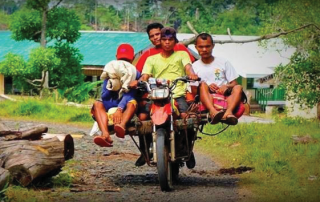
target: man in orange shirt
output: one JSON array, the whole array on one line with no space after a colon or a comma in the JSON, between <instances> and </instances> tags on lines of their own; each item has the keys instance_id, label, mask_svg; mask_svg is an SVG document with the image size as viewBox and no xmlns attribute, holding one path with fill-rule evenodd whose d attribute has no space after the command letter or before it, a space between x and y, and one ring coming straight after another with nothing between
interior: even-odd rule
<instances>
[{"instance_id":1,"label":"man in orange shirt","mask_svg":"<svg viewBox=\"0 0 320 202\"><path fill-rule=\"evenodd\" d=\"M164 26L162 24L158 23L152 23L147 26L147 32L149 39L154 46L155 47L150 48L142 53L137 62L135 65L138 71L142 72L142 70L146 60L148 57L159 53L162 52L161 44L160 42L161 34L161 30ZM188 54L192 63L196 60L195 59L194 57L184 45L180 43L176 43L176 44L174 47L174 51L186 51Z\"/></svg>"}]
</instances>

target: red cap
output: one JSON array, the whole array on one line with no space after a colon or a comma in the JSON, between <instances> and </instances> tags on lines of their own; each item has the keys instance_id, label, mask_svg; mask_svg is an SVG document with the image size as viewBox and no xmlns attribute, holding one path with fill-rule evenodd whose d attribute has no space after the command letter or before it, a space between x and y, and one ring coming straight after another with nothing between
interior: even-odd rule
<instances>
[{"instance_id":1,"label":"red cap","mask_svg":"<svg viewBox=\"0 0 320 202\"><path fill-rule=\"evenodd\" d=\"M123 44L119 45L117 49L117 53L116 55L117 59L124 59L133 60L134 56L134 51L133 47L129 44Z\"/></svg>"}]
</instances>

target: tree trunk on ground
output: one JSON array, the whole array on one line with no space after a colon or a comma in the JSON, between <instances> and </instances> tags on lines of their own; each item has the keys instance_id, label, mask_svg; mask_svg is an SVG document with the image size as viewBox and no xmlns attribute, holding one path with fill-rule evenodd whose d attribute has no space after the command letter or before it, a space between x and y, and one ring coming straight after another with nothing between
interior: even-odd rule
<instances>
[{"instance_id":1,"label":"tree trunk on ground","mask_svg":"<svg viewBox=\"0 0 320 202\"><path fill-rule=\"evenodd\" d=\"M3 131L7 131L10 129L2 123L0 121L0 132Z\"/></svg>"},{"instance_id":2,"label":"tree trunk on ground","mask_svg":"<svg viewBox=\"0 0 320 202\"><path fill-rule=\"evenodd\" d=\"M50 139L34 141L21 140L13 141L0 141L0 167L7 169L10 173L13 179L19 182L22 186L26 186L30 184L34 179L42 177L47 175L55 171L59 171L64 164L65 160L72 158L74 153L74 146L73 139L70 135L66 135L65 139L62 141L55 137Z\"/></svg>"},{"instance_id":3,"label":"tree trunk on ground","mask_svg":"<svg viewBox=\"0 0 320 202\"><path fill-rule=\"evenodd\" d=\"M13 131L9 130L3 131L0 130L0 137L3 136L4 138L4 140L17 140L21 139L32 140L37 140L41 139L41 138L42 133L46 133L48 130L48 128L44 125L38 125L33 128L23 131ZM1 124L0 126L1 128Z\"/></svg>"},{"instance_id":4,"label":"tree trunk on ground","mask_svg":"<svg viewBox=\"0 0 320 202\"><path fill-rule=\"evenodd\" d=\"M9 171L0 167L0 191L9 183L10 179L10 175Z\"/></svg>"}]
</instances>

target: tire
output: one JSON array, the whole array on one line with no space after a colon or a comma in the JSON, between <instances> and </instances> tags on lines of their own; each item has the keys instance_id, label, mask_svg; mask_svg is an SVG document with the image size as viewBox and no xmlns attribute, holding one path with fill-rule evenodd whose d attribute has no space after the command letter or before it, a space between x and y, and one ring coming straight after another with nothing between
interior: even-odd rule
<instances>
[{"instance_id":1,"label":"tire","mask_svg":"<svg viewBox=\"0 0 320 202\"><path fill-rule=\"evenodd\" d=\"M161 128L157 130L156 153L157 153L157 167L159 180L160 186L162 191L168 191L172 190L172 180L173 182L172 175L172 170L171 163L169 160L169 155L168 148L165 143L166 139L165 138L167 133L165 129Z\"/></svg>"}]
</instances>

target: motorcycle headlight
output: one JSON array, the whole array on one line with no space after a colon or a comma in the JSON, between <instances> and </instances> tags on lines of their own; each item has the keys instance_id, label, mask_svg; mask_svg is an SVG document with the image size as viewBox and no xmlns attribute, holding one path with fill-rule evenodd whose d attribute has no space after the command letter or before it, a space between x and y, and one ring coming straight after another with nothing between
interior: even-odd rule
<instances>
[{"instance_id":1,"label":"motorcycle headlight","mask_svg":"<svg viewBox=\"0 0 320 202\"><path fill-rule=\"evenodd\" d=\"M152 89L150 95L150 99L155 100L168 98L169 96L169 88L165 87L167 88L158 88Z\"/></svg>"}]
</instances>

